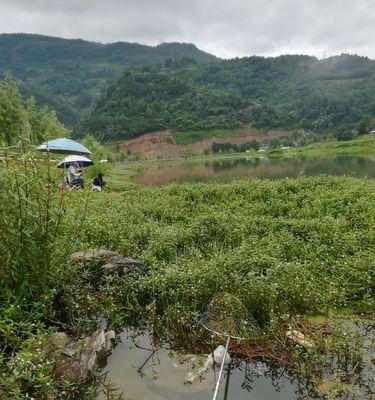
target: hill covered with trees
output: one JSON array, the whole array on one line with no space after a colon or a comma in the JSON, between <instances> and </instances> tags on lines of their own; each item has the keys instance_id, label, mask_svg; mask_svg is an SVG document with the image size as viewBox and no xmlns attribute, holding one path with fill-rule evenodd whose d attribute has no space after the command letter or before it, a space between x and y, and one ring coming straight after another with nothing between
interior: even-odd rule
<instances>
[{"instance_id":1,"label":"hill covered with trees","mask_svg":"<svg viewBox=\"0 0 375 400\"><path fill-rule=\"evenodd\" d=\"M84 121L82 132L88 132L103 138L130 138L147 132L170 128L178 131L195 131L227 128L232 129L248 124L258 128L270 128L288 130L302 129L318 133L333 133L337 136L351 135L352 131L364 133L373 128L375 113L375 62L367 58L343 54L322 60L310 56L288 55L273 58L253 57L220 61L206 64L187 63L178 66L165 64L157 67L138 67L128 69L114 86L108 90L88 119Z\"/></svg>"},{"instance_id":2,"label":"hill covered with trees","mask_svg":"<svg viewBox=\"0 0 375 400\"><path fill-rule=\"evenodd\" d=\"M77 40L73 40L30 34L0 34L0 78L5 72L9 72L16 78L23 82L22 90L26 96L34 95L39 105L47 105L56 110L59 118L71 127L78 122L83 114L94 106L108 87L114 84L123 73L125 68L133 66L169 65L173 65L181 60L200 63L215 61L216 57L200 50L192 44L180 43L164 43L154 47L131 43L121 42L106 44Z\"/></svg>"}]
</instances>

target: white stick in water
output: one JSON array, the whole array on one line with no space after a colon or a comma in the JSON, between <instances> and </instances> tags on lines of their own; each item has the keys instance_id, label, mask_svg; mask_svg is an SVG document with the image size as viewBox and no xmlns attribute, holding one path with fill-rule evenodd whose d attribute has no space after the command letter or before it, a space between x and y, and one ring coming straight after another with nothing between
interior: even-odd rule
<instances>
[{"instance_id":1,"label":"white stick in water","mask_svg":"<svg viewBox=\"0 0 375 400\"><path fill-rule=\"evenodd\" d=\"M213 400L216 400L218 395L221 379L224 368L226 356L228 349L230 341L230 336L228 336L225 348L225 352L224 352L221 364L221 366L217 382L216 383L215 391L213 396Z\"/></svg>"}]
</instances>

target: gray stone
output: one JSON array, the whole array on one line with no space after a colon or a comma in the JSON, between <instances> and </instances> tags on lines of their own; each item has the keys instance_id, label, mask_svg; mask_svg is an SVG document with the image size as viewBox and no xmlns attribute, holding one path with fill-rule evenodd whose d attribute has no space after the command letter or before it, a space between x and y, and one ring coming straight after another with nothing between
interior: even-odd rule
<instances>
[{"instance_id":1,"label":"gray stone","mask_svg":"<svg viewBox=\"0 0 375 400\"><path fill-rule=\"evenodd\" d=\"M70 382L76 382L83 378L81 369L79 361L73 357L65 356L67 355L62 354L57 361L55 367L55 374L56 378L66 380Z\"/></svg>"},{"instance_id":2,"label":"gray stone","mask_svg":"<svg viewBox=\"0 0 375 400\"><path fill-rule=\"evenodd\" d=\"M64 349L61 355L58 359L55 366L55 373L56 377L72 382L76 382L87 377L88 372L96 368L99 360L107 356L111 351L114 345L112 341L115 337L114 331L109 330L106 334L103 329L99 329L90 336L81 341L68 344Z\"/></svg>"},{"instance_id":3,"label":"gray stone","mask_svg":"<svg viewBox=\"0 0 375 400\"><path fill-rule=\"evenodd\" d=\"M76 356L80 354L82 350L83 344L82 342L74 342L72 343L71 343L67 346L64 349L62 353L63 354L67 356L72 357Z\"/></svg>"},{"instance_id":4,"label":"gray stone","mask_svg":"<svg viewBox=\"0 0 375 400\"><path fill-rule=\"evenodd\" d=\"M116 256L119 257L120 255L116 252L104 249L87 249L89 250L73 253L70 257L71 261L76 262L83 262L100 261L104 261L108 260L112 257Z\"/></svg>"},{"instance_id":5,"label":"gray stone","mask_svg":"<svg viewBox=\"0 0 375 400\"><path fill-rule=\"evenodd\" d=\"M110 330L105 333L105 346L106 350L112 350L116 341L116 335L114 331L115 330Z\"/></svg>"},{"instance_id":6,"label":"gray stone","mask_svg":"<svg viewBox=\"0 0 375 400\"><path fill-rule=\"evenodd\" d=\"M108 263L102 266L101 269L104 274L110 271L115 271L122 275L125 274L138 274L146 272L147 268L143 262L139 260L137 260L130 258L114 256L109 259Z\"/></svg>"},{"instance_id":7,"label":"gray stone","mask_svg":"<svg viewBox=\"0 0 375 400\"><path fill-rule=\"evenodd\" d=\"M106 344L104 332L102 329L97 330L91 337L86 338L84 349L82 353L81 360L81 368L84 375L89 371L93 369L97 366L98 357L100 352L105 348L105 342Z\"/></svg>"}]
</instances>

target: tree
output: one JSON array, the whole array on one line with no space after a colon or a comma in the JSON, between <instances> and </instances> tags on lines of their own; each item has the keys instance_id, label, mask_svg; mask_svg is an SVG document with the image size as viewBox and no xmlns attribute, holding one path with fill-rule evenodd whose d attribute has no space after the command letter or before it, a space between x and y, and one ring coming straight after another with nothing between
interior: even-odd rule
<instances>
[{"instance_id":1,"label":"tree","mask_svg":"<svg viewBox=\"0 0 375 400\"><path fill-rule=\"evenodd\" d=\"M345 141L352 140L355 136L354 132L351 130L343 130L338 133L337 138L340 141Z\"/></svg>"},{"instance_id":2,"label":"tree","mask_svg":"<svg viewBox=\"0 0 375 400\"><path fill-rule=\"evenodd\" d=\"M373 120L371 116L369 115L364 115L361 119L357 126L358 134L360 135L368 133L372 130L373 124Z\"/></svg>"},{"instance_id":3,"label":"tree","mask_svg":"<svg viewBox=\"0 0 375 400\"><path fill-rule=\"evenodd\" d=\"M17 82L12 79L10 75L6 75L3 81L0 81L0 142L4 143L9 147L16 143L21 129L24 129L26 120L25 105L19 90L19 86Z\"/></svg>"},{"instance_id":4,"label":"tree","mask_svg":"<svg viewBox=\"0 0 375 400\"><path fill-rule=\"evenodd\" d=\"M13 79L9 74L0 83L0 143L4 143L8 147L15 145L20 139L22 133L22 138L27 138L30 144L38 144L46 140L61 137L67 137L70 135L66 128L58 120L55 112L45 107L38 109L34 98L32 97L25 101L22 97L20 92L19 83Z\"/></svg>"}]
</instances>

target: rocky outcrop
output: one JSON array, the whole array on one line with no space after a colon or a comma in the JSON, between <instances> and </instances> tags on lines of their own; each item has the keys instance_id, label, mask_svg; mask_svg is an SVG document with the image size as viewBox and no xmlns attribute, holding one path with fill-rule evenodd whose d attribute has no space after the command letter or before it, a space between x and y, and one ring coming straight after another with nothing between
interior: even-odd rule
<instances>
[{"instance_id":1,"label":"rocky outcrop","mask_svg":"<svg viewBox=\"0 0 375 400\"><path fill-rule=\"evenodd\" d=\"M146 266L144 265L142 261L123 257L113 256L108 261L108 263L100 267L102 271L104 273L111 271L115 271L122 275L125 274L138 274L145 273L147 270Z\"/></svg>"},{"instance_id":2,"label":"rocky outcrop","mask_svg":"<svg viewBox=\"0 0 375 400\"><path fill-rule=\"evenodd\" d=\"M71 382L75 382L87 378L88 372L94 370L98 365L99 361L108 356L111 352L114 346L116 337L114 331L110 330L105 333L103 329L99 329L92 335L80 341L69 343L64 349L56 361L55 370L55 374L56 378Z\"/></svg>"},{"instance_id":3,"label":"rocky outcrop","mask_svg":"<svg viewBox=\"0 0 375 400\"><path fill-rule=\"evenodd\" d=\"M147 268L142 261L130 258L124 257L113 251L102 249L91 249L84 251L75 253L70 256L71 261L78 263L88 263L93 264L93 267L91 275L88 280L94 284L98 284L104 275L115 272L121 276L126 275L138 276L147 272Z\"/></svg>"},{"instance_id":4,"label":"rocky outcrop","mask_svg":"<svg viewBox=\"0 0 375 400\"><path fill-rule=\"evenodd\" d=\"M71 261L76 262L81 262L102 261L106 261L110 258L115 256L119 257L120 255L116 252L108 250L102 249L87 249L89 250L73 253L70 257Z\"/></svg>"}]
</instances>

